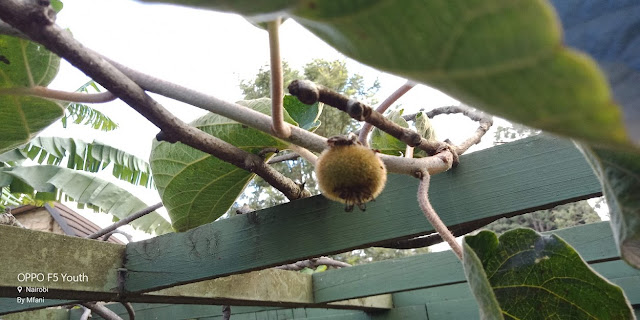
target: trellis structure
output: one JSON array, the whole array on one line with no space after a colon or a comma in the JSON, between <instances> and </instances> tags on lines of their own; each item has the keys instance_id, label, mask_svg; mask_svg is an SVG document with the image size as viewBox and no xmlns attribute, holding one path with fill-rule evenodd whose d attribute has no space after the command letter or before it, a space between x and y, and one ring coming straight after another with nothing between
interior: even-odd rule
<instances>
[{"instance_id":1,"label":"trellis structure","mask_svg":"<svg viewBox=\"0 0 640 320\"><path fill-rule=\"evenodd\" d=\"M328 201L321 196L312 197L205 225L183 233L169 234L125 246L4 226L0 226L1 261L0 286L0 314L2 319L78 319L83 311L41 308L81 301L116 300L133 302L138 319L221 319L221 305L232 305L232 319L478 319L477 305L467 285L460 261L450 252L439 252L339 269L311 275L267 268L315 256L330 254L431 233L432 229L418 207L416 199L417 179L391 174L387 187L379 199L368 205L366 212L345 213L342 205ZM455 232L465 231L500 218L553 207L557 205L601 195L600 184L581 154L570 141L538 136L463 156L459 167L433 177L430 196L433 205L444 221ZM573 246L594 269L612 282L622 287L638 315L640 311L640 270L632 268L620 260L608 223L602 222L554 232ZM72 283L57 281L30 282L18 281L20 273L86 275L89 281ZM17 286L46 287L49 292L30 295L45 298L44 302L18 304L16 298L30 296L16 292ZM120 304L107 305L126 319L126 312Z\"/></svg>"}]
</instances>

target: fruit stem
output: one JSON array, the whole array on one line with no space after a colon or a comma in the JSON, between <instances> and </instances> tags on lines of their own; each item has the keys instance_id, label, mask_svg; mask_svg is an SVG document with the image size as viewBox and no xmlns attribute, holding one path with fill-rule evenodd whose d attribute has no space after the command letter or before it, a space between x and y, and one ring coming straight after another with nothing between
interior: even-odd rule
<instances>
[{"instance_id":1,"label":"fruit stem","mask_svg":"<svg viewBox=\"0 0 640 320\"><path fill-rule=\"evenodd\" d=\"M280 53L279 27L282 20L279 16L277 19L268 23L268 27L270 54L271 88L272 114L273 121L272 124L272 130L275 136L286 139L291 136L291 130L289 126L284 123L283 100L283 72Z\"/></svg>"},{"instance_id":2,"label":"fruit stem","mask_svg":"<svg viewBox=\"0 0 640 320\"><path fill-rule=\"evenodd\" d=\"M435 230L450 246L459 259L462 261L462 249L460 245L456 240L454 236L440 218L431 205L428 198L429 185L430 181L430 176L427 170L420 170L418 174L420 181L417 194L419 205L425 216L433 226Z\"/></svg>"}]
</instances>

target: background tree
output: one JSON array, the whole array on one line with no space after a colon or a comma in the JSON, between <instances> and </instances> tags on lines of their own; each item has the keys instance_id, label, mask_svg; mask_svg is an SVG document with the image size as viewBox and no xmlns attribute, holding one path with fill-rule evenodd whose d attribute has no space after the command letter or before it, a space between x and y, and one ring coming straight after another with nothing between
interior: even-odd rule
<instances>
[{"instance_id":1,"label":"background tree","mask_svg":"<svg viewBox=\"0 0 640 320\"><path fill-rule=\"evenodd\" d=\"M486 226L485 228L500 233L516 228L521 227L531 228L539 232L549 231L583 224L587 224L601 221L599 216L586 200L570 203L558 206L552 209L537 211L509 218L502 218Z\"/></svg>"}]
</instances>

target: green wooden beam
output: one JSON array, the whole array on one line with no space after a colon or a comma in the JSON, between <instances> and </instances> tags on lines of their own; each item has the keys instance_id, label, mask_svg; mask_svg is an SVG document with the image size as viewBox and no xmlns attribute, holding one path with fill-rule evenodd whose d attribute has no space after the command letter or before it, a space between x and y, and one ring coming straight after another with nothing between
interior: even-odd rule
<instances>
[{"instance_id":1,"label":"green wooden beam","mask_svg":"<svg viewBox=\"0 0 640 320\"><path fill-rule=\"evenodd\" d=\"M319 273L313 274L313 283L315 302L321 303L395 292L466 282L465 276L461 265L456 256L449 251L445 251L389 260ZM601 222L592 224L563 229L553 232L562 238L575 248L587 262L595 262L620 259L613 238L611 228L608 222Z\"/></svg>"},{"instance_id":2,"label":"green wooden beam","mask_svg":"<svg viewBox=\"0 0 640 320\"><path fill-rule=\"evenodd\" d=\"M394 303L397 308L401 308L409 306L418 305L425 307L427 311L429 320L468 319L479 319L478 309L478 305L471 292L467 283L462 283L417 290L400 292L393 294ZM591 265L596 271L624 290L627 297L637 311L640 306L640 271L629 266L620 260L595 263Z\"/></svg>"},{"instance_id":3,"label":"green wooden beam","mask_svg":"<svg viewBox=\"0 0 640 320\"><path fill-rule=\"evenodd\" d=\"M196 305L174 304L136 303L131 303L136 313L136 319L168 319L175 320L198 319L209 317L222 317L222 305ZM282 308L270 307L242 306L232 306L233 320L244 314L254 314L259 312L274 311ZM113 311L124 319L127 319L128 314L125 308L120 303L112 303L104 305L108 308ZM75 320L80 318L83 310L69 310L69 320ZM356 312L352 310L332 310L336 313L343 313ZM95 319L102 319L98 317Z\"/></svg>"},{"instance_id":4,"label":"green wooden beam","mask_svg":"<svg viewBox=\"0 0 640 320\"><path fill-rule=\"evenodd\" d=\"M294 309L246 307L231 306L232 315L230 319L237 320L279 319L350 320L374 320L427 319L427 314L424 306L410 306L372 313L354 310L343 310L312 308L298 308ZM133 306L136 311L136 319L165 319L178 320L197 319L201 320L210 319L220 320L222 316L220 305L168 305L142 304L134 303ZM119 304L108 304L107 307L123 318L127 319L127 312ZM82 310L70 310L69 320L79 319ZM93 317L98 320L103 318Z\"/></svg>"},{"instance_id":5,"label":"green wooden beam","mask_svg":"<svg viewBox=\"0 0 640 320\"><path fill-rule=\"evenodd\" d=\"M376 317L357 312L334 314L341 319L402 319L409 310L427 310L429 319L468 319L477 318L477 306L469 290L460 266L450 252L439 252L318 273L312 276L316 290L314 294L310 293L309 275L272 269L245 275L239 275L166 289L149 295L173 297L181 296L194 303L206 303L198 299L217 299L221 297L251 300L252 295L264 300L281 301L296 301L301 304L310 302L313 294L316 303L323 301L323 296L332 294L333 298L324 300L343 299L372 294L397 291L394 295L395 308L388 312L379 313ZM607 221L560 230L554 232L575 247L597 272L622 288L632 304L640 305L640 271L632 268L618 259L610 228ZM159 306L143 305L142 310L153 308L153 312L147 311L153 318L170 319L195 318L193 312L198 311L198 317L219 317L219 306L213 309L195 305L185 306ZM303 314L307 317L311 309L287 309L234 307L234 319L253 319L280 314ZM281 287L289 287L289 293L270 294L267 290L281 291ZM167 313L178 308L182 312L194 310L184 314ZM323 318L326 311L318 311L313 317ZM453 259L447 262L447 255ZM118 311L120 306L112 305ZM414 290L421 287L425 289Z\"/></svg>"},{"instance_id":6,"label":"green wooden beam","mask_svg":"<svg viewBox=\"0 0 640 320\"><path fill-rule=\"evenodd\" d=\"M0 242L3 246L1 257L4 268L0 275L0 297L5 297L0 302L0 314L43 308L50 306L74 303L80 301L107 301L119 299L117 287L118 270L122 264L125 247L117 244L7 226L0 224ZM171 288L151 294L129 296L129 301L154 302L228 304L233 302L238 305L306 306L315 304L313 300L311 275L281 270L265 270ZM332 304L336 308L373 310L388 309L392 307L390 294L385 296L351 300ZM29 292L29 288L35 288L44 292Z\"/></svg>"},{"instance_id":7,"label":"green wooden beam","mask_svg":"<svg viewBox=\"0 0 640 320\"><path fill-rule=\"evenodd\" d=\"M323 307L315 303L313 296L312 275L276 269L267 269L257 271L167 288L138 296L129 297L129 301L139 301L173 303L202 304L280 306L299 307L310 306ZM335 308L366 310L370 311L391 309L393 305L389 294L360 298L330 303L326 306Z\"/></svg>"},{"instance_id":8,"label":"green wooden beam","mask_svg":"<svg viewBox=\"0 0 640 320\"><path fill-rule=\"evenodd\" d=\"M366 212L345 213L343 205L329 201L321 196L312 197L205 225L182 233L170 234L127 245L125 290L130 293L155 291L166 287L255 270L316 256L346 251L350 249L369 246L392 240L432 233L432 228L419 210L416 199L417 180L408 176L390 175L386 189L376 201L368 204ZM572 143L565 140L538 136L463 156L457 169L432 177L431 201L447 225L455 232L470 222L483 221L488 222L501 217L547 208L573 200L587 198L600 194L600 184L581 154Z\"/></svg>"},{"instance_id":9,"label":"green wooden beam","mask_svg":"<svg viewBox=\"0 0 640 320\"><path fill-rule=\"evenodd\" d=\"M51 306L76 303L80 301L104 301L119 300L117 286L118 270L122 264L125 247L117 244L7 226L0 225L0 242L3 246L2 263L6 266L0 276L0 302L0 314L44 308ZM311 275L281 270L270 269L171 288L149 294L128 296L128 301L149 302L195 303L218 304L289 306L293 307L317 305L313 300ZM386 295L331 303L329 307L348 309L375 310L392 308L391 295ZM41 292L33 292L32 288Z\"/></svg>"}]
</instances>

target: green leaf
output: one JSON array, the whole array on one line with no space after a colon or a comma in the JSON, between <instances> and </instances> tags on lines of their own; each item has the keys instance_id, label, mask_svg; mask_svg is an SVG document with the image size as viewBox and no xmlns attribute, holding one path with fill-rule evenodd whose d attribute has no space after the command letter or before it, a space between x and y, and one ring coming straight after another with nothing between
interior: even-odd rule
<instances>
[{"instance_id":1,"label":"green leaf","mask_svg":"<svg viewBox=\"0 0 640 320\"><path fill-rule=\"evenodd\" d=\"M118 128L118 124L116 123L110 118L101 112L87 105L79 103L69 103L66 107L66 111L61 120L64 128L67 128L68 119L71 119L74 123L86 125L91 127L94 129L104 131L106 132L114 130ZM90 80L76 90L78 92L89 93L88 88L92 88L97 92L101 92L94 80Z\"/></svg>"},{"instance_id":2,"label":"green leaf","mask_svg":"<svg viewBox=\"0 0 640 320\"><path fill-rule=\"evenodd\" d=\"M253 17L248 20L255 24L261 22L266 22L274 20L283 14L277 12L287 8L299 1L297 0L280 0L258 1L252 1L248 0L244 1L226 0L211 1L209 0L164 0L160 1L152 0L142 0L146 2L158 2L180 4L192 7L197 7L214 9L219 11L232 12L242 12L246 16ZM273 13L265 16L264 13Z\"/></svg>"},{"instance_id":3,"label":"green leaf","mask_svg":"<svg viewBox=\"0 0 640 320\"><path fill-rule=\"evenodd\" d=\"M203 152L180 143L159 142L154 139L150 160L154 180L164 204L170 215L174 229L184 231L214 221L225 213L241 193L254 174L243 170ZM266 148L286 148L287 144L269 135L219 115L210 113L190 123L203 131L254 154ZM270 116L271 106L270 98L237 102Z\"/></svg>"},{"instance_id":4,"label":"green leaf","mask_svg":"<svg viewBox=\"0 0 640 320\"><path fill-rule=\"evenodd\" d=\"M21 204L21 200L15 195L10 192L8 187L3 187L1 188L0 189L0 210L4 210L7 206L17 206Z\"/></svg>"},{"instance_id":5,"label":"green leaf","mask_svg":"<svg viewBox=\"0 0 640 320\"><path fill-rule=\"evenodd\" d=\"M53 79L58 71L60 58L47 50L43 46L30 41L14 37L0 35L0 82L0 89L40 86L47 86ZM31 139L40 131L62 116L64 111L62 105L56 102L36 97L0 94L0 154L27 142Z\"/></svg>"},{"instance_id":6,"label":"green leaf","mask_svg":"<svg viewBox=\"0 0 640 320\"><path fill-rule=\"evenodd\" d=\"M417 113L414 123L417 132L424 138L430 141L434 141L437 140L435 131L432 125L430 120L426 114L427 113L420 111L422 112ZM416 158L427 157L428 155L426 151L419 149L415 149L413 157Z\"/></svg>"},{"instance_id":7,"label":"green leaf","mask_svg":"<svg viewBox=\"0 0 640 320\"><path fill-rule=\"evenodd\" d=\"M96 141L88 142L73 138L51 137L36 137L23 147L12 150L0 155L0 162L19 161L29 158L41 164L45 163L58 165L65 157L69 156L67 166L68 168L90 172L97 172L104 169L110 164L115 164L111 174L117 178L135 185L144 186L150 188L154 186L151 176L151 168L147 162L124 151Z\"/></svg>"},{"instance_id":8,"label":"green leaf","mask_svg":"<svg viewBox=\"0 0 640 320\"><path fill-rule=\"evenodd\" d=\"M302 269L298 272L305 274L313 274L314 272L314 270L310 268L306 267Z\"/></svg>"},{"instance_id":9,"label":"green leaf","mask_svg":"<svg viewBox=\"0 0 640 320\"><path fill-rule=\"evenodd\" d=\"M4 187L10 184L11 193L15 193L14 184L20 184L38 192L50 193L59 190L80 203L99 207L103 211L111 214L118 219L122 219L149 206L127 191L114 184L91 175L81 172L62 167L46 165L24 167L0 168L0 187ZM170 224L155 211L130 223L135 228L148 233L163 234L172 231ZM50 199L52 195L40 195L46 199Z\"/></svg>"},{"instance_id":10,"label":"green leaf","mask_svg":"<svg viewBox=\"0 0 640 320\"><path fill-rule=\"evenodd\" d=\"M374 128L371 134L371 148L374 149L379 150L380 153L392 155L401 155L405 153L406 149L406 144L377 128ZM404 128L409 128L409 125L406 120L402 117L403 109L390 111L386 118Z\"/></svg>"},{"instance_id":11,"label":"green leaf","mask_svg":"<svg viewBox=\"0 0 640 320\"><path fill-rule=\"evenodd\" d=\"M474 236L465 236L463 244L463 262L465 273L472 291L480 307L482 319L634 319L633 310L619 287L610 283L590 268L572 247L555 235L541 235L531 229L515 229L502 234L499 238L492 231L482 231Z\"/></svg>"},{"instance_id":12,"label":"green leaf","mask_svg":"<svg viewBox=\"0 0 640 320\"><path fill-rule=\"evenodd\" d=\"M313 131L319 127L321 123L320 124L319 118L323 108L323 104L317 102L312 105L307 105L299 101L296 97L289 95L285 95L283 102L284 108L294 121L302 128L309 131Z\"/></svg>"},{"instance_id":13,"label":"green leaf","mask_svg":"<svg viewBox=\"0 0 640 320\"><path fill-rule=\"evenodd\" d=\"M62 1L58 0L51 0L50 3L51 3L51 7L58 13L59 12L63 9L63 5Z\"/></svg>"},{"instance_id":14,"label":"green leaf","mask_svg":"<svg viewBox=\"0 0 640 320\"><path fill-rule=\"evenodd\" d=\"M614 236L620 251L621 257L628 263L636 268L640 269L640 196L640 155L636 153L609 150L580 144L581 148L602 184L604 194L610 211L611 223L614 232Z\"/></svg>"},{"instance_id":15,"label":"green leaf","mask_svg":"<svg viewBox=\"0 0 640 320\"><path fill-rule=\"evenodd\" d=\"M368 1L336 0L259 2L251 1L206 1L162 0L171 3L194 5L251 16L268 17L284 12L319 37L344 54L367 65L435 87L465 103L510 120L558 134L589 142L618 146L628 146L630 142L624 124L620 107L615 103L605 77L592 59L564 45L561 26L552 6L546 1L539 0L435 1L414 0L398 1Z\"/></svg>"},{"instance_id":16,"label":"green leaf","mask_svg":"<svg viewBox=\"0 0 640 320\"><path fill-rule=\"evenodd\" d=\"M427 140L432 141L436 140L436 134L434 129L429 118L425 112L420 111L416 115L414 123L417 133Z\"/></svg>"},{"instance_id":17,"label":"green leaf","mask_svg":"<svg viewBox=\"0 0 640 320\"><path fill-rule=\"evenodd\" d=\"M314 272L315 273L323 272L327 270L329 268L325 265L321 265L317 267Z\"/></svg>"},{"instance_id":18,"label":"green leaf","mask_svg":"<svg viewBox=\"0 0 640 320\"><path fill-rule=\"evenodd\" d=\"M113 121L112 119L101 112L88 106L88 105L76 103L72 103L67 106L66 111L67 111L64 115L61 120L63 123L63 127L66 128L69 120L71 120L75 123L89 126L94 129L107 132L112 131L118 128L118 124Z\"/></svg>"}]
</instances>

